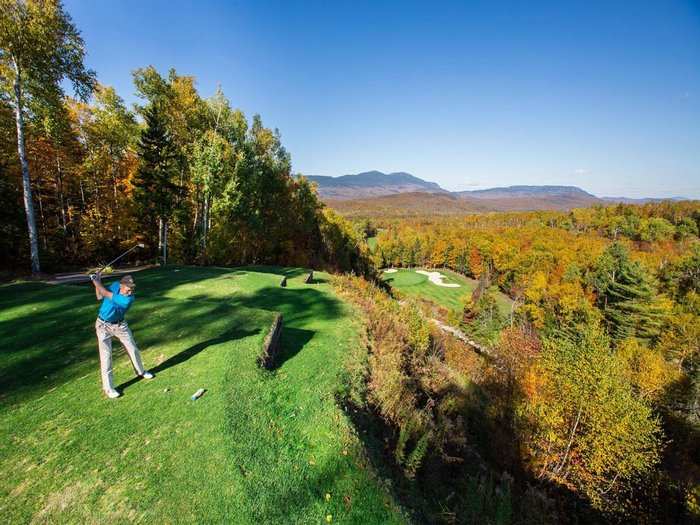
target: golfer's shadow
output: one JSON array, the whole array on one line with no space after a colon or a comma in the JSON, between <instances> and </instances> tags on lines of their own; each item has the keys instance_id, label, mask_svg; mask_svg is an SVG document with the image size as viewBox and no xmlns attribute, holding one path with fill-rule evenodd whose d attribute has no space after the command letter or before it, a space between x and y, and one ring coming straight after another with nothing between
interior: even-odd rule
<instances>
[{"instance_id":1,"label":"golfer's shadow","mask_svg":"<svg viewBox=\"0 0 700 525\"><path fill-rule=\"evenodd\" d=\"M148 370L156 375L170 368L178 365L188 360L211 346L234 340L242 339L259 333L261 329L249 330L243 330L236 328L225 332L218 336L201 342L191 346L172 356L156 366ZM140 381L142 378L137 376L117 386L117 389L121 391Z\"/></svg>"}]
</instances>

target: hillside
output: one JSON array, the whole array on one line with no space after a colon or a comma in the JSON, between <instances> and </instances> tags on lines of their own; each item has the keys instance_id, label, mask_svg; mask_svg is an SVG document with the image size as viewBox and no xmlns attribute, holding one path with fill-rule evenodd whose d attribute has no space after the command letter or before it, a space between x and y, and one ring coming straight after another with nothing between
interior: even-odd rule
<instances>
[{"instance_id":1,"label":"hillside","mask_svg":"<svg viewBox=\"0 0 700 525\"><path fill-rule=\"evenodd\" d=\"M523 211L546 210L560 210L564 211L576 208L582 208L604 203L597 199L592 199L574 195L561 195L525 196L518 196L495 198L479 198L478 200L487 205L494 211Z\"/></svg>"},{"instance_id":2,"label":"hillside","mask_svg":"<svg viewBox=\"0 0 700 525\"><path fill-rule=\"evenodd\" d=\"M348 218L383 217L407 217L431 215L461 215L465 214L490 211L494 209L489 202L482 202L476 199L460 198L448 193L434 193L413 192L384 196L353 199L325 199L326 204Z\"/></svg>"},{"instance_id":3,"label":"hillside","mask_svg":"<svg viewBox=\"0 0 700 525\"><path fill-rule=\"evenodd\" d=\"M585 195L560 193L526 196L517 192L512 197L505 192L485 193L486 197L472 196L470 192L454 193L433 193L415 192L375 197L351 199L341 199L327 198L323 201L329 206L348 218L383 217L443 216L498 211L563 210L589 206L603 203L593 196L587 197L588 193L578 190Z\"/></svg>"}]
</instances>

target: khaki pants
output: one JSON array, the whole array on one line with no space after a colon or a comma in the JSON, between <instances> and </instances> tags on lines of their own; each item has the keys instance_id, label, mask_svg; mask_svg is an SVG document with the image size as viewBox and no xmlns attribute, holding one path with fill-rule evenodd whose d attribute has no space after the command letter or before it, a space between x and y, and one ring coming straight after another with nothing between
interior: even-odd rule
<instances>
[{"instance_id":1,"label":"khaki pants","mask_svg":"<svg viewBox=\"0 0 700 525\"><path fill-rule=\"evenodd\" d=\"M125 320L120 323L107 323L98 318L95 324L99 350L101 369L101 375L103 390L109 390L114 389L113 380L112 355L112 338L117 337L121 342L125 348L129 356L134 369L138 375L142 375L145 371L141 360L140 352L134 340L133 335Z\"/></svg>"}]
</instances>

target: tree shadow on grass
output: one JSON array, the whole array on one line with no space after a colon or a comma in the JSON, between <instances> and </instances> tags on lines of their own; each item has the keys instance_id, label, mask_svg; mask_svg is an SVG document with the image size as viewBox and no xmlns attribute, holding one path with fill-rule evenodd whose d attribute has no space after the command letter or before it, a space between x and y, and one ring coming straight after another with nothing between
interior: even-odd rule
<instances>
[{"instance_id":1,"label":"tree shadow on grass","mask_svg":"<svg viewBox=\"0 0 700 525\"><path fill-rule=\"evenodd\" d=\"M234 294L224 297L210 297L205 294L193 295L184 299L186 301L206 302L227 305L234 308L239 307L250 309L257 309L282 313L286 324L293 325L314 319L330 320L339 318L342 314L342 302L312 287L304 288L284 288L269 286L258 289L254 294Z\"/></svg>"},{"instance_id":2,"label":"tree shadow on grass","mask_svg":"<svg viewBox=\"0 0 700 525\"><path fill-rule=\"evenodd\" d=\"M307 330L283 326L280 342L280 350L274 361L271 370L279 369L286 361L291 359L298 354L313 337L315 332Z\"/></svg>"},{"instance_id":3,"label":"tree shadow on grass","mask_svg":"<svg viewBox=\"0 0 700 525\"><path fill-rule=\"evenodd\" d=\"M88 285L48 285L40 283L20 283L0 286L0 341L4 342L0 350L0 405L13 405L39 395L54 387L94 371L99 359L93 326L98 306ZM248 294L178 298L163 297L171 290L180 285L228 275L239 275L248 268L227 269L180 267L178 272L161 269L145 270L138 274L139 287L137 304L130 316L139 343L146 348L155 341L162 341L162 334L194 329L199 333L209 333L208 327L222 315L230 315L243 308L282 312L288 330L315 320L331 320L342 316L342 302L313 287L282 289L271 284ZM296 355L311 338L310 334L292 331L285 338L289 338L290 346L283 353L285 361ZM308 270L271 267L250 267L251 272L303 276Z\"/></svg>"},{"instance_id":4,"label":"tree shadow on grass","mask_svg":"<svg viewBox=\"0 0 700 525\"><path fill-rule=\"evenodd\" d=\"M259 333L261 329L247 330L233 328L216 337L197 343L170 357L150 370L153 374L158 374L163 372L168 369L183 363L210 347L231 341L245 338ZM139 376L137 376L121 384L116 388L119 390L124 390L143 379Z\"/></svg>"},{"instance_id":5,"label":"tree shadow on grass","mask_svg":"<svg viewBox=\"0 0 700 525\"><path fill-rule=\"evenodd\" d=\"M0 341L4 342L0 349L0 406L12 406L43 394L60 385L99 370L99 361L94 329L96 306L94 298L78 287L30 283L0 287L0 303L8 308L23 307L22 311L10 312L0 318ZM208 334L223 316L231 316L231 324L244 326L252 312L235 312L223 301L214 301L197 303L149 295L146 300L138 302L130 318L139 344L147 348L167 335L181 332ZM227 334L228 339L243 337L248 333L236 331ZM115 348L118 352L120 344L116 341ZM213 333L221 332L219 327ZM217 343L210 340L209 345Z\"/></svg>"},{"instance_id":6,"label":"tree shadow on grass","mask_svg":"<svg viewBox=\"0 0 700 525\"><path fill-rule=\"evenodd\" d=\"M266 266L243 266L241 267L237 267L237 269L251 272L271 274L292 278L307 274L310 270L302 268L294 267Z\"/></svg>"},{"instance_id":7,"label":"tree shadow on grass","mask_svg":"<svg viewBox=\"0 0 700 525\"><path fill-rule=\"evenodd\" d=\"M179 297L177 299L224 303L228 305L279 312L283 313L286 322L294 324L313 318L326 319L334 319L340 317L342 310L340 301L310 285L306 287L281 288L272 284L276 278L270 284L257 289L253 292L236 292L225 296L202 293ZM310 270L302 268L288 268L273 266L245 266L228 269L216 267L177 267L181 271L175 272L168 269L144 270L139 276L139 286L137 298L141 296L146 297L157 294L162 296L181 285L192 284L209 279L235 277L250 272L278 276L286 276L290 279L307 275ZM327 279L315 276L314 283L324 283Z\"/></svg>"}]
</instances>

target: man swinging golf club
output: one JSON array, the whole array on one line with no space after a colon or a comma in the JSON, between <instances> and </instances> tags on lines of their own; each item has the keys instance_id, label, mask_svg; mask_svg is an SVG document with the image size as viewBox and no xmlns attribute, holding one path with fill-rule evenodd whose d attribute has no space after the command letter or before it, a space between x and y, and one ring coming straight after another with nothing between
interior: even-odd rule
<instances>
[{"instance_id":1,"label":"man swinging golf club","mask_svg":"<svg viewBox=\"0 0 700 525\"><path fill-rule=\"evenodd\" d=\"M139 350L136 344L132 333L124 317L134 300L135 281L131 275L125 275L120 280L113 283L107 288L102 285L100 272L90 276L95 289L97 300L102 301L95 325L100 357L102 386L105 393L109 398L118 398L121 394L114 388L113 381L112 358L112 338L117 337L125 347L135 371L139 376L149 380L155 376L150 372L144 369Z\"/></svg>"}]
</instances>

